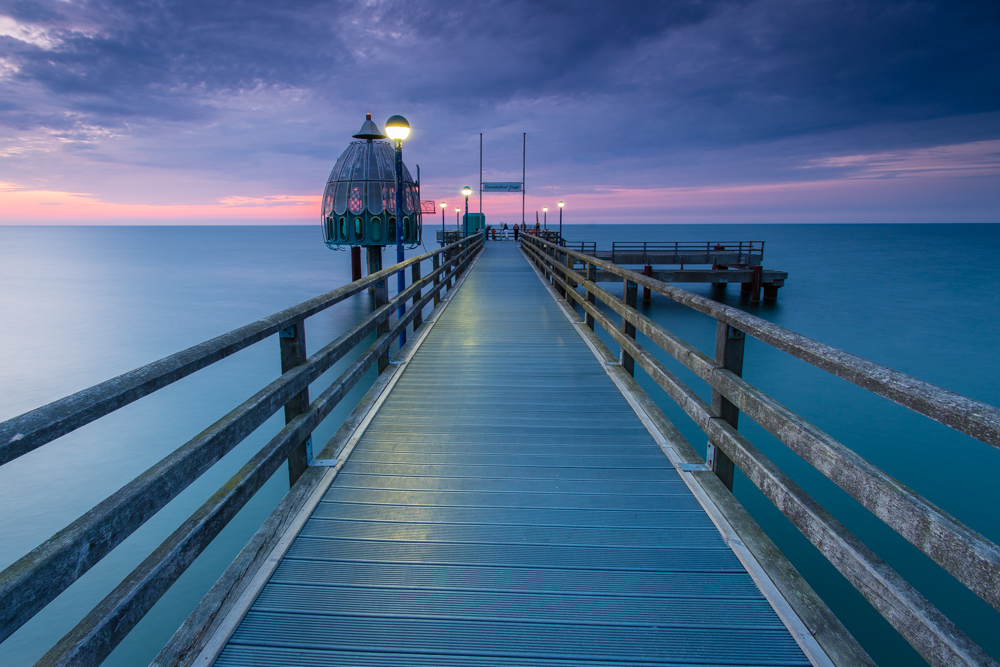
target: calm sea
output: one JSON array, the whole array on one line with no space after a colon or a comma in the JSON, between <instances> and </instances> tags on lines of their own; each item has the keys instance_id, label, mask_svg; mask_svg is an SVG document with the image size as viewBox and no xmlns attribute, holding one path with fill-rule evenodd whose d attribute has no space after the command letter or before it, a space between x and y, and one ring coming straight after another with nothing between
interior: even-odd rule
<instances>
[{"instance_id":1,"label":"calm sea","mask_svg":"<svg viewBox=\"0 0 1000 667\"><path fill-rule=\"evenodd\" d=\"M11 417L349 282L350 256L325 249L318 227L160 227L0 228L0 420ZM750 306L733 286L723 296L706 286L686 286L803 334L993 405L1000 404L996 325L1000 294L987 278L1000 251L1000 225L897 225L565 226L570 241L596 241L602 249L614 241L766 241L764 266L791 274L776 303ZM0 468L0 567L6 567L279 375L278 343L269 339ZM747 340L744 377L989 538L1000 542L1000 523L995 508L1000 452L759 343ZM269 421L0 647L0 665L31 665L281 427L281 415ZM745 416L739 429L874 550L994 656L1000 657L997 616L991 609ZM889 665L923 664L919 658L747 479L738 476L734 493L879 663ZM147 664L288 488L282 468L104 664ZM714 321L655 295L646 314L708 353L714 349ZM312 353L373 309L368 294L361 294L308 321L307 340ZM705 437L652 381L636 376L693 445L704 450ZM316 440L323 443L371 381L350 395ZM670 367L707 399L704 385L674 362ZM336 367L317 386L340 374Z\"/></svg>"}]
</instances>

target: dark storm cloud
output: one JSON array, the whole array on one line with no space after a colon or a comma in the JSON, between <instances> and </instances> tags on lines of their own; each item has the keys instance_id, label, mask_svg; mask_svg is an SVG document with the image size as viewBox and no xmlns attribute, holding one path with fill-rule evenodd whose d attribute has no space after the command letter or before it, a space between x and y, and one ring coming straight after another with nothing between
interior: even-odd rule
<instances>
[{"instance_id":1,"label":"dark storm cloud","mask_svg":"<svg viewBox=\"0 0 1000 667\"><path fill-rule=\"evenodd\" d=\"M0 10L17 20L44 28L57 45L48 49L4 37L0 52L20 68L16 79L41 85L68 109L94 115L101 122L113 124L131 116L186 120L212 113L203 97L262 86L305 88L334 103L392 94L437 99L447 95L465 107L501 104L515 97L613 95L650 113L665 114L681 105L715 114L750 112L759 132L780 134L883 117L911 119L997 110L1000 97L998 50L1000 3L858 2L612 2L362 3L212 1L164 2L30 2L22 0ZM755 112L776 117L754 119ZM459 80L464 94L454 95Z\"/></svg>"},{"instance_id":2,"label":"dark storm cloud","mask_svg":"<svg viewBox=\"0 0 1000 667\"><path fill-rule=\"evenodd\" d=\"M0 59L14 72L0 78L0 122L21 130L43 128L69 138L106 131L142 137L164 167L199 162L266 164L265 153L330 159L344 140L318 128L332 118L351 118L352 132L362 112L384 107L415 114L440 141L424 153L454 151L458 135L529 130L540 152L560 153L577 165L600 165L614 173L627 158L639 170L691 161L691 152L798 141L781 159L852 150L851 140L869 149L923 146L929 139L906 128L913 123L936 123L934 142L960 142L997 137L996 122L971 122L966 117L1000 112L1000 2L681 0L666 2L299 2L219 0L57 2L21 0L0 5L0 12L22 26L0 38ZM212 128L210 150L176 148L154 136L164 128ZM258 105L254 96L307 100L254 117L244 110ZM106 154L97 159L128 162L132 156ZM705 170L723 168L734 160L726 157ZM81 140L75 150L102 151ZM283 122L298 115L299 128Z\"/></svg>"}]
</instances>

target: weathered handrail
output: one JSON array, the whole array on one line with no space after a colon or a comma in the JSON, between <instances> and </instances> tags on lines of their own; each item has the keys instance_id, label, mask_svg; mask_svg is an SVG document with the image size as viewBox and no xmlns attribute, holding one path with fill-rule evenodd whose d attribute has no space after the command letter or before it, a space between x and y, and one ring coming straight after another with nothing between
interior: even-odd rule
<instances>
[{"instance_id":1,"label":"weathered handrail","mask_svg":"<svg viewBox=\"0 0 1000 667\"><path fill-rule=\"evenodd\" d=\"M576 302L585 310L589 328L599 322L622 347L624 361L636 361L747 475L915 648L932 664L993 663L987 654L777 468L735 429L735 420L724 419L633 340L636 329L643 333L809 462L994 607L1000 609L1000 548L743 380L740 376L693 348L587 278L593 270L579 274L559 259L561 255L610 270L632 285L643 284L672 298L692 294L647 278L635 272L535 239L521 245L571 303ZM595 306L597 298L610 307L631 327L620 327ZM754 317L759 329L784 330ZM577 284L586 288L586 300L576 293Z\"/></svg>"},{"instance_id":2,"label":"weathered handrail","mask_svg":"<svg viewBox=\"0 0 1000 667\"><path fill-rule=\"evenodd\" d=\"M314 298L214 338L0 423L0 466L43 445L235 353L346 299L414 264L426 260L439 253L458 250L465 241L459 241L443 248L415 257Z\"/></svg>"},{"instance_id":3,"label":"weathered handrail","mask_svg":"<svg viewBox=\"0 0 1000 667\"><path fill-rule=\"evenodd\" d=\"M322 296L115 379L130 377L131 391L146 394L177 379L207 365L265 337L296 323L302 336L302 320L372 285L383 285L390 275L413 266L413 283L389 302L376 290L377 309L344 334L307 359L284 372L282 376L21 559L0 573L0 641L9 636L267 419L289 402L374 330L378 339L319 398L288 420L287 426L200 508L42 659L41 664L98 663L111 651L291 453L305 444L310 434L373 364L383 359L393 338L410 324L420 327L422 308L439 302L441 288L449 289L463 262L483 248L480 235L398 264ZM121 397L121 386L110 381L69 397L82 397L68 417L61 408L53 408L50 417L79 425L96 419L94 405L111 412L98 387ZM391 312L412 298L414 306L390 327L387 323ZM435 268L426 276L420 277L419 261L433 258ZM135 381L145 369L155 374L153 384ZM42 438L56 432L42 425L33 431ZM34 419L18 421L37 425L40 409L29 413ZM185 364L174 363L185 353Z\"/></svg>"},{"instance_id":4,"label":"weathered handrail","mask_svg":"<svg viewBox=\"0 0 1000 667\"><path fill-rule=\"evenodd\" d=\"M565 254L619 276L732 326L757 339L819 368L992 446L1000 448L1000 409L993 406L932 384L796 333L741 310L720 303L603 260L577 252L561 249Z\"/></svg>"}]
</instances>

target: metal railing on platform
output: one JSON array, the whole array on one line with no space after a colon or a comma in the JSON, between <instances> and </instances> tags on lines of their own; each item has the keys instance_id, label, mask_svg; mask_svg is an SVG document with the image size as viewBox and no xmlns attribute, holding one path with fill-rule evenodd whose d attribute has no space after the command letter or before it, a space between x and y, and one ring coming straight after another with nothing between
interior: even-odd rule
<instances>
[{"instance_id":1,"label":"metal railing on platform","mask_svg":"<svg viewBox=\"0 0 1000 667\"><path fill-rule=\"evenodd\" d=\"M690 242L678 242L612 242L612 254L619 252L651 254L670 253L678 254L691 253L707 253L717 252L747 254L759 257L762 261L765 241L718 242L720 241Z\"/></svg>"},{"instance_id":2,"label":"metal railing on platform","mask_svg":"<svg viewBox=\"0 0 1000 667\"><path fill-rule=\"evenodd\" d=\"M739 412L745 413L995 609L1000 610L1000 547L984 537L749 383L742 379L744 340L747 335L995 447L1000 447L1000 410L808 338L757 317L589 255L533 237L523 237L521 247L571 305L582 307L591 331L599 323L622 348L621 366L632 376L637 363L709 437L708 465L731 491L735 464L931 665L972 665L995 664L991 657L736 430ZM714 360L636 310L638 285L718 320ZM708 404L634 340L638 330L712 387L712 404ZM622 277L624 298L618 299L593 280L597 269ZM597 307L597 299L623 318L620 326ZM573 269L580 262L582 272Z\"/></svg>"},{"instance_id":3,"label":"metal railing on platform","mask_svg":"<svg viewBox=\"0 0 1000 667\"><path fill-rule=\"evenodd\" d=\"M484 247L481 233L405 261L295 306L17 417L0 423L0 466L266 338L279 334L282 375L121 489L0 573L0 642L7 638L284 406L286 426L131 573L39 661L40 665L100 664L286 459L292 487L311 463L311 434L373 365L382 373L389 365L389 345L407 326L421 327L423 308L439 304L442 290L450 290L465 266ZM304 320L369 288L373 288L377 310L316 353L306 358ZM308 386L374 332L377 339L316 399L309 402ZM392 299L388 298L387 279L410 268L412 284ZM405 315L390 323L390 315L409 302L411 306ZM432 260L432 272L421 277L421 261Z\"/></svg>"}]
</instances>

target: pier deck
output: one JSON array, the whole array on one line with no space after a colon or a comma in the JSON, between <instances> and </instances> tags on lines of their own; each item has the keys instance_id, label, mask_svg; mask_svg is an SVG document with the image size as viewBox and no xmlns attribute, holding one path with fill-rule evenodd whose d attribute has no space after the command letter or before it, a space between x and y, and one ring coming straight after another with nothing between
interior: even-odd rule
<instances>
[{"instance_id":1,"label":"pier deck","mask_svg":"<svg viewBox=\"0 0 1000 667\"><path fill-rule=\"evenodd\" d=\"M46 653L38 666L100 665L279 469L287 466L290 489L156 656L150 667L376 665L797 665L874 667L874 661L731 492L737 468L924 659L935 667L1000 665L738 430L742 418L755 422L985 602L1000 611L1000 547L741 377L746 340L751 338L993 447L1000 447L1000 409L861 358L734 308L638 272L542 237L522 235L519 244L487 242L479 233L390 266L276 313L0 423L1 466L250 346L277 341L282 374L0 573L0 642L10 637L276 413L283 410L286 424ZM681 339L638 309L640 287L717 321L714 358ZM338 337L307 356L305 320L369 291L376 307ZM637 371L660 388L709 439L704 459L636 381ZM314 459L312 435L372 369L378 377ZM711 403L662 363L667 354L712 390ZM313 397L309 387L340 361L339 375ZM390 299L386 284L407 274L410 282ZM391 345L409 330L413 334L390 362ZM599 278L612 275L621 281L609 292ZM756 264L752 289L759 289L764 272Z\"/></svg>"},{"instance_id":2,"label":"pier deck","mask_svg":"<svg viewBox=\"0 0 1000 667\"><path fill-rule=\"evenodd\" d=\"M451 302L427 334L347 460L218 657L216 665L496 665L809 664L800 647L606 371L514 244L489 243Z\"/></svg>"}]
</instances>

